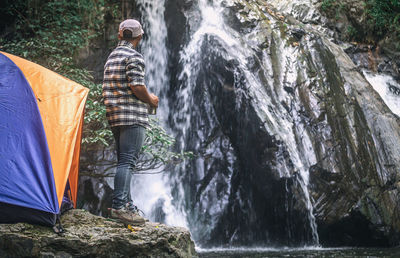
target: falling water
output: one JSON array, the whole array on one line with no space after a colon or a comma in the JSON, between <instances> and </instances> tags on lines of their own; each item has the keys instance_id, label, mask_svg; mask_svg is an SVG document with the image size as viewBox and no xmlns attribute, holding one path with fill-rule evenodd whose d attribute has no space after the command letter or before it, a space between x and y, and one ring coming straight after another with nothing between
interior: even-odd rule
<instances>
[{"instance_id":1,"label":"falling water","mask_svg":"<svg viewBox=\"0 0 400 258\"><path fill-rule=\"evenodd\" d=\"M224 11L220 4L221 1L215 1L199 0L202 21L199 27L181 53L181 62L184 66L179 79L184 82L181 86L177 100L180 107L180 113L174 116L174 123L182 132L180 149L185 149L185 144L188 139L187 132L192 123L191 118L195 112L193 102L195 85L200 65L202 54L199 50L207 39L207 36L211 36L219 42L225 51L221 54L225 60L235 60L240 70L244 72L247 87L252 97L259 107L258 112L259 117L265 118L265 126L267 131L283 142L290 154L291 159L300 176L298 179L303 191L313 237L313 244L318 244L318 237L313 210L308 190L309 180L308 170L311 164L315 164L316 160L311 142L307 134L301 134L305 131L302 124L297 122L295 110L291 115L279 102L289 102L289 106L296 105L289 94L281 87L277 90L272 90L267 93L262 82L248 67L248 57L253 55L252 48L246 44L246 37L233 30L224 22L223 15ZM281 44L281 60L286 60L287 72L279 80L291 85L296 82L296 61L292 57L296 49L289 47L285 47ZM290 177L293 173L292 169L287 167L286 163L282 161L278 170L281 177ZM272 61L264 54L263 61L265 66L271 66ZM302 135L300 141L297 135ZM221 210L225 207L223 202ZM275 106L272 110L270 105ZM272 91L273 96L269 95Z\"/></svg>"},{"instance_id":2,"label":"falling water","mask_svg":"<svg viewBox=\"0 0 400 258\"><path fill-rule=\"evenodd\" d=\"M391 76L383 74L369 72L367 71L363 71L364 75L368 81L379 94L382 98L386 104L394 114L400 116L400 84L395 81Z\"/></svg>"},{"instance_id":3,"label":"falling water","mask_svg":"<svg viewBox=\"0 0 400 258\"><path fill-rule=\"evenodd\" d=\"M298 50L281 42L277 42L279 49L279 58L285 61L285 72L281 73L277 79L282 85L265 85L257 74L253 73L249 67L248 58L254 54L252 47L248 45L252 34L241 35L226 24L223 18L224 10L220 1L199 0L198 7L201 17L201 22L189 41L180 53L180 62L183 67L178 79L182 82L174 102L180 109L172 117L175 128L173 133L177 136L180 150L186 150L189 138L188 134L192 121L192 117L197 113L194 103L194 91L198 74L202 60L202 53L201 48L210 36L218 42L224 50L220 55L226 60L235 60L238 70L243 72L250 96L258 106L257 115L265 121L264 125L267 132L283 143L289 154L293 166L291 167L283 160L277 163L276 167L280 177L292 177L295 171L298 175L297 179L303 193L305 204L308 213L313 240L313 244L318 244L318 237L313 209L308 190L309 180L308 170L316 161L314 151L310 139L295 110L300 110L299 105L287 91L283 90L283 86L296 84L298 75L295 57ZM138 4L143 17L144 28L146 36L141 47L146 63L146 75L147 85L150 90L160 97L160 105L157 116L165 128L167 124L169 105L166 93L169 87L169 78L167 66L168 56L166 45L167 31L164 18L164 0L151 1L139 0ZM174 178L159 174L136 176L132 186L132 195L134 200L152 220L157 220L173 225L188 226L184 200L185 193L180 178ZM228 205L229 186L220 198L205 199L209 202L201 206L208 207L215 222L222 211ZM271 57L264 53L261 59L262 64L270 77L276 76L273 72ZM230 173L226 179L229 184L233 169L234 157L228 158L228 165ZM177 185L181 198L174 199L171 193L171 185ZM200 159L195 170L201 175L206 169ZM200 230L192 227L206 227L213 228L213 220L207 225L190 225L192 231ZM290 113L281 103L293 107ZM271 27L277 26L271 17ZM179 169L184 170L185 162ZM238 100L237 105L242 104Z\"/></svg>"},{"instance_id":4,"label":"falling water","mask_svg":"<svg viewBox=\"0 0 400 258\"><path fill-rule=\"evenodd\" d=\"M167 69L168 61L168 55L166 45L167 30L164 18L164 0L156 0L154 1L146 0L137 1L141 13L143 17L143 25L145 32L144 40L141 43L141 49L145 60L146 70L146 82L149 89L160 98L160 105L157 113L157 119L164 122L166 121L168 114L168 100L165 95L168 87L169 78Z\"/></svg>"},{"instance_id":5,"label":"falling water","mask_svg":"<svg viewBox=\"0 0 400 258\"><path fill-rule=\"evenodd\" d=\"M144 20L143 24L145 35L143 42L141 44L141 51L145 59L146 71L146 81L148 89L158 96L160 100L156 118L166 128L166 120L168 117L168 100L165 93L168 87L169 79L167 72L167 49L165 43L167 35L167 31L164 19L164 0L138 0L137 2ZM136 175L132 183L132 194L133 200L144 212L152 221L157 221L176 226L187 226L184 211L176 209L172 204L173 200L171 193L171 188L167 178L162 172L161 174L145 175ZM149 173L160 171L160 169L156 171L148 171Z\"/></svg>"}]
</instances>

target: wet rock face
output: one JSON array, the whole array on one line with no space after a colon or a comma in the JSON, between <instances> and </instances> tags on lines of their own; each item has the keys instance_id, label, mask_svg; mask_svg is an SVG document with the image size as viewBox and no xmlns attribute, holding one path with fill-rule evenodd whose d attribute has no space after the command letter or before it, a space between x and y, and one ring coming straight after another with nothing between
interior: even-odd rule
<instances>
[{"instance_id":1,"label":"wet rock face","mask_svg":"<svg viewBox=\"0 0 400 258\"><path fill-rule=\"evenodd\" d=\"M334 31L336 32L336 38L343 40L348 40L361 39L369 36L370 31L368 25L367 18L368 18L365 14L365 2L361 0L343 0L339 1L332 1L327 4L326 1L319 1L316 6L328 19L326 25Z\"/></svg>"},{"instance_id":2,"label":"wet rock face","mask_svg":"<svg viewBox=\"0 0 400 258\"><path fill-rule=\"evenodd\" d=\"M299 245L308 243L311 237L307 212L303 202L301 191L296 174L289 178L280 178L276 165L278 159L285 160L290 166L290 159L284 145L268 132L263 125L264 121L258 116L255 105L249 97L245 78L237 60L227 60L224 48L214 36L207 36L198 50L201 54L200 66L195 68L197 72L195 86L192 90L194 95L190 117L190 127L184 139L179 128L172 122L171 127L178 133L178 141L185 141L186 148L195 151L198 158L177 172L181 181L176 182L176 188L182 185L185 191L189 225L197 242L204 246L218 246L227 244L238 245ZM198 14L190 5L169 5L166 11L167 24L180 24L184 17L190 17L193 13L195 21ZM175 29L169 29L168 39L171 46L181 45L179 49L172 48L170 62L174 63L182 47L181 40L186 37L186 42L198 27L198 23L188 20L189 35L185 34L176 35ZM170 99L177 99L178 92L187 87L185 78L178 78L182 64L177 64L174 69L178 74L172 74L172 88ZM182 103L172 102L171 115L179 116L182 108ZM259 68L259 61L257 56L249 56L249 61L254 63L255 73ZM173 7L180 6L178 10L168 9ZM227 17L234 21L236 17ZM236 20L238 27L241 22ZM228 11L234 15L235 11ZM246 27L241 27L248 31Z\"/></svg>"},{"instance_id":3,"label":"wet rock face","mask_svg":"<svg viewBox=\"0 0 400 258\"><path fill-rule=\"evenodd\" d=\"M196 82L200 89L207 92L203 98L197 98L197 105L202 107L211 105L211 111L215 113L214 121L206 126L212 126L211 130L220 132L221 137L226 138L232 147L231 151L235 158L235 162L230 181L226 182L230 184L229 202L221 214L208 239L204 239L202 245L209 245L220 246L228 243L234 245L299 245L309 242L311 238L307 213L302 203L302 197L295 176L288 178L280 178L279 173L276 169L275 164L280 157L286 157L286 162L291 163L284 146L263 127L263 121L257 114L254 105L246 94L247 85L243 74L234 60L226 61L223 56L224 49L214 37L210 36L205 41L202 48L203 58ZM198 117L200 123L207 114ZM216 149L224 150L223 146L216 145ZM192 130L204 130L204 128L192 128ZM214 163L221 163L222 168L223 162L215 160ZM219 170L214 172L218 174L223 171Z\"/></svg>"},{"instance_id":4,"label":"wet rock face","mask_svg":"<svg viewBox=\"0 0 400 258\"><path fill-rule=\"evenodd\" d=\"M356 44L345 44L343 47L345 51L349 56L358 68L389 75L393 77L397 82L400 82L400 62L398 57L400 57L400 53L395 54L391 54L390 50L384 49L384 47L364 44ZM397 90L393 87L393 92L398 95Z\"/></svg>"},{"instance_id":5,"label":"wet rock face","mask_svg":"<svg viewBox=\"0 0 400 258\"><path fill-rule=\"evenodd\" d=\"M335 246L344 245L392 245L398 241L399 229L398 219L399 209L396 203L399 201L398 183L398 173L392 168L400 166L397 156L399 152L398 144L393 147L392 143L400 141L398 132L399 124L399 119L388 110L381 99L358 71L348 56L337 46L323 39L322 45L314 45L314 58L321 61L316 64L331 68L330 73L327 69L325 85L328 87L324 97L326 116L326 120L331 132L331 154L326 153L332 158L329 163L324 165L316 164L310 168L311 186L311 191L315 201L314 205L322 244ZM351 222L358 227L347 227ZM394 167L384 165L391 163ZM317 90L316 94L323 94Z\"/></svg>"},{"instance_id":6,"label":"wet rock face","mask_svg":"<svg viewBox=\"0 0 400 258\"><path fill-rule=\"evenodd\" d=\"M330 37L336 42L342 45L346 52L358 67L388 74L400 81L400 65L399 61L400 54L395 45L396 40L394 35L389 35L378 42L372 34L373 30L372 25L368 21L368 16L365 9L365 1L361 0L342 0L338 1L312 0L305 1L301 0L289 1L272 0L267 3L287 17L292 17L304 24L313 24L318 25L317 29L322 32L325 36ZM352 41L351 45L345 42ZM377 42L367 44L364 42Z\"/></svg>"},{"instance_id":7,"label":"wet rock face","mask_svg":"<svg viewBox=\"0 0 400 258\"><path fill-rule=\"evenodd\" d=\"M178 141L185 141L188 149L198 151L200 157L178 172L180 181L175 183L177 189L182 185L186 195L185 205L196 240L203 245L248 245L260 243L266 244L295 245L311 242L310 218L307 214L306 201L299 185L299 168L294 164L295 160L285 139L278 139L275 132L269 131L264 125L272 121L262 115L263 102L252 95L245 73L245 69L250 69L262 83L269 96L274 96L269 104L269 109L282 114L282 119L290 118L298 149L303 151L303 155L314 155L315 159L306 157L304 162L310 177L309 191L312 198L321 244L329 246L352 245L393 245L397 243L400 230L398 216L399 186L400 152L399 119L391 113L345 52L310 26L305 26L270 10L264 1L257 1L250 5L245 1L225 1L232 3L225 14L231 28L241 33L243 44L249 47L245 65L229 57L225 47L217 37L209 36L198 50L202 56L194 90L190 124L186 137L180 135L178 126L171 125L178 133ZM175 75L172 97L185 87L187 81ZM307 19L317 14L304 9L296 18ZM306 136L310 138L312 153L305 151L302 141ZM182 107L178 104L171 106L171 114L179 114ZM190 17L191 8L181 10L179 15ZM172 25L176 14L165 15L168 22ZM291 56L283 56L286 51L292 52ZM202 229L196 229L196 224L204 225ZM222 207L217 201L225 198ZM179 52L170 52L175 57ZM295 76L294 81L287 74Z\"/></svg>"},{"instance_id":8,"label":"wet rock face","mask_svg":"<svg viewBox=\"0 0 400 258\"><path fill-rule=\"evenodd\" d=\"M123 224L110 221L102 217L95 216L83 210L70 210L61 217L62 224L66 231L63 235L60 236L54 233L51 228L31 225L23 223L13 224L0 224L0 256L3 257L183 257L197 257L196 253L194 249L194 244L190 238L190 234L185 228L171 227L156 223L147 223L142 227L132 227L129 229L123 226Z\"/></svg>"}]
</instances>

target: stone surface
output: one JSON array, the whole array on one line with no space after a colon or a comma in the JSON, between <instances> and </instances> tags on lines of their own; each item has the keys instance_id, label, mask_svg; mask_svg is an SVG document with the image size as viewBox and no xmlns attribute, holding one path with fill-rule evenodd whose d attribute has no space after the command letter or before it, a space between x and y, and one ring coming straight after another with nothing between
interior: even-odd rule
<instances>
[{"instance_id":1,"label":"stone surface","mask_svg":"<svg viewBox=\"0 0 400 258\"><path fill-rule=\"evenodd\" d=\"M196 74L174 83L172 93L179 95L179 89L191 81L192 103L187 118L192 122L190 127L179 127L179 119L173 120L172 127L176 132L187 130L185 138L178 133L178 141L184 141L188 149L195 149L199 154L198 158L180 170L176 187L182 187L188 196L184 205L190 215L188 220L197 241L205 245L297 245L313 243L311 216L307 214L307 198L301 185L310 175L309 192L313 199L314 213L321 243L325 246L353 245L358 246L384 246L397 244L400 230L398 218L399 210L398 172L400 167L400 119L390 111L343 49L337 44L334 33L330 33L316 7L320 1L225 1L225 22L234 32L229 31L233 37L240 38L240 43L229 45L223 36L209 34L197 49L201 52L198 63L184 64L187 70L196 69ZM179 14L189 18L192 11L185 9L166 16L170 24ZM171 107L171 112L183 117L181 110L185 104L176 100ZM218 200L227 200L222 207ZM301 30L301 37L296 33Z\"/></svg>"},{"instance_id":2,"label":"stone surface","mask_svg":"<svg viewBox=\"0 0 400 258\"><path fill-rule=\"evenodd\" d=\"M398 42L395 33L387 34L384 38L379 41L373 34L373 28L366 13L366 8L365 1L361 0L344 0L336 1L314 0L303 0L287 1L273 0L268 2L272 7L284 14L287 19L294 17L296 21L305 24L315 23L314 29L320 31L324 36L329 38L333 41L341 43L353 61L358 67L381 72L388 74L400 81L400 71L398 63L400 53L397 46ZM343 42L351 41L352 45L350 47Z\"/></svg>"},{"instance_id":3,"label":"stone surface","mask_svg":"<svg viewBox=\"0 0 400 258\"><path fill-rule=\"evenodd\" d=\"M61 218L63 226L66 231L63 235L56 235L51 228L22 223L14 224L0 224L0 257L86 257L196 257L196 253L194 249L194 244L191 239L189 231L183 228L167 226L162 224L148 222L142 227L126 227L122 224L105 218L93 215L86 211L77 209L66 212Z\"/></svg>"},{"instance_id":4,"label":"stone surface","mask_svg":"<svg viewBox=\"0 0 400 258\"><path fill-rule=\"evenodd\" d=\"M400 119L390 111L370 85L360 73L350 58L344 53L340 47L326 40L322 40L324 46L319 53L322 66L335 60L337 68L327 73L327 84L330 90L325 93L325 103L330 109L325 109L331 136L329 140L334 146L328 156L326 152L319 154L329 158L329 163L321 160L310 169L313 196L315 200L315 210L318 221L320 236L324 243L330 245L362 245L366 246L383 245L397 245L400 230L399 211L399 192L397 186L399 178L398 172L400 152L399 144L400 140Z\"/></svg>"}]
</instances>

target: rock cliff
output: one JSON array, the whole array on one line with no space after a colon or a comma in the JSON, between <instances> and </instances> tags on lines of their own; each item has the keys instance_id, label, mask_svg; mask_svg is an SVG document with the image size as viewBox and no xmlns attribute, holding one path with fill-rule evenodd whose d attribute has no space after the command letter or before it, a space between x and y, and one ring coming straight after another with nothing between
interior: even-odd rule
<instances>
[{"instance_id":1,"label":"rock cliff","mask_svg":"<svg viewBox=\"0 0 400 258\"><path fill-rule=\"evenodd\" d=\"M377 46L354 43L351 47L342 41L348 39L347 30L348 26L355 26L360 32L361 37L369 33L364 25L366 17L361 15L363 6L362 1L336 1L342 8L337 9L335 19L328 13L328 19L320 12L322 1L310 0L306 4L310 8L304 8L305 2L294 1L290 4L284 3L289 1L271 1L271 4L288 19L295 18L298 25L307 25L313 35L322 35L304 43L311 59L319 61L310 62L307 66L318 73L316 77L323 80L319 87L303 93L302 105L309 106L312 95L320 96L318 107L314 106L314 113L317 109L325 118L319 117L318 122L314 120L310 125L317 127L321 123L325 124L319 133L329 132L329 138L317 150L317 162L310 167L311 191L315 201L314 205L321 242L326 245L362 245L366 246L387 245L397 245L400 231L399 211L399 146L400 140L399 129L399 118L390 111L377 93L363 75L362 70L391 75L399 81L398 57L388 50L384 51L379 49L379 45L385 46L380 42ZM388 82L385 86L389 93L391 86ZM312 138L316 140L319 136L315 134ZM393 97L398 95L392 92Z\"/></svg>"},{"instance_id":2,"label":"rock cliff","mask_svg":"<svg viewBox=\"0 0 400 258\"><path fill-rule=\"evenodd\" d=\"M169 24L186 19L186 32L168 40L188 41L183 47L178 66L181 70L173 79L171 98L175 100L171 109L174 118L171 126L177 133L178 140L188 149L195 149L198 154L197 159L180 170L176 187L182 187L188 197L183 205L191 215L188 220L196 240L205 245L250 245L259 244L288 245L311 244L317 241L326 246L345 245L381 246L397 244L400 230L398 218L400 150L400 120L387 106L364 76L361 70L368 67L355 65L347 53L345 44L339 44L333 32L323 24L327 21L313 5L319 1L243 1L237 0L211 4L204 1L195 2L187 1L185 5L169 5L180 10L166 9L166 19ZM178 54L171 51L171 60ZM318 236L313 232L317 228ZM168 32L175 35L172 29Z\"/></svg>"}]
</instances>

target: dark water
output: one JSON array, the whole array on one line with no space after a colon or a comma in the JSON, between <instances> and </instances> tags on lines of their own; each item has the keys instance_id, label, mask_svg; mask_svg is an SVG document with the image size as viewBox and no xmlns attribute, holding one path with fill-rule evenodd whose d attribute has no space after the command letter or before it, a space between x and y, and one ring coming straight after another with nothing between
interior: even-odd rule
<instances>
[{"instance_id":1,"label":"dark water","mask_svg":"<svg viewBox=\"0 0 400 258\"><path fill-rule=\"evenodd\" d=\"M366 257L370 258L375 257L400 257L400 247L395 248L302 248L290 249L260 248L248 249L244 248L230 249L198 249L199 257L206 258L216 257L221 258L248 258L277 257L310 257L314 258L327 257L339 258L346 257Z\"/></svg>"}]
</instances>

